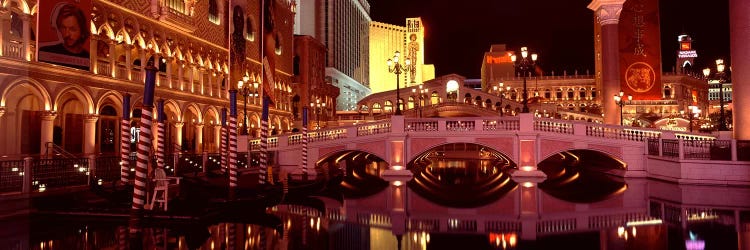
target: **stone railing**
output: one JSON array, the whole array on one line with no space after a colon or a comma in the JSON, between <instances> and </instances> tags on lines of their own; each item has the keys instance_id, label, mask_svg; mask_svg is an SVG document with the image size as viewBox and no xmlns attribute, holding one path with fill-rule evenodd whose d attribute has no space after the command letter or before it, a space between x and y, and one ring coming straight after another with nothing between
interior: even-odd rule
<instances>
[{"instance_id":1,"label":"stone railing","mask_svg":"<svg viewBox=\"0 0 750 250\"><path fill-rule=\"evenodd\" d=\"M676 139L654 138L647 139L647 154L651 156L658 156L670 158L675 158L681 160L710 160L733 161L750 161L750 142L739 140L712 140L700 139L694 140Z\"/></svg>"},{"instance_id":2,"label":"stone railing","mask_svg":"<svg viewBox=\"0 0 750 250\"><path fill-rule=\"evenodd\" d=\"M18 43L13 41L7 41L3 43L3 57L6 57L18 59L24 59L23 55L24 49L24 47L22 43Z\"/></svg>"},{"instance_id":3,"label":"stone railing","mask_svg":"<svg viewBox=\"0 0 750 250\"><path fill-rule=\"evenodd\" d=\"M357 136L363 136L381 134L386 133L390 133L391 131L391 123L387 121L383 122L367 123L365 124L357 125Z\"/></svg>"}]
</instances>

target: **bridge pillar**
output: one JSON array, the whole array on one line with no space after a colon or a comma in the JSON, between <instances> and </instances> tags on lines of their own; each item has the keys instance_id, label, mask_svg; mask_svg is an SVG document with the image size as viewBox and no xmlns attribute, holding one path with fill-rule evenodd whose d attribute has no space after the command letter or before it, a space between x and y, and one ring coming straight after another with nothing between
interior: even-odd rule
<instances>
[{"instance_id":1,"label":"bridge pillar","mask_svg":"<svg viewBox=\"0 0 750 250\"><path fill-rule=\"evenodd\" d=\"M389 209L390 213L393 235L400 236L406 234L407 218L407 195L408 189L405 184L413 178L411 171L403 169L404 170L396 170L390 169L384 171L382 178L390 183L388 190L389 190L388 194L387 207Z\"/></svg>"},{"instance_id":2,"label":"bridge pillar","mask_svg":"<svg viewBox=\"0 0 750 250\"><path fill-rule=\"evenodd\" d=\"M516 182L520 183L519 196L519 218L521 222L521 227L520 238L523 240L536 240L537 236L537 223L539 220L539 216L541 204L540 195L538 187L538 183L542 182L545 179L535 178L515 177L514 175L513 180Z\"/></svg>"},{"instance_id":3,"label":"bridge pillar","mask_svg":"<svg viewBox=\"0 0 750 250\"><path fill-rule=\"evenodd\" d=\"M520 130L518 134L518 140L516 144L517 156L516 162L517 162L519 168L511 173L512 178L537 179L541 180L530 180L533 182L540 182L546 179L546 175L541 171L537 169L537 166L539 154L538 135L533 131L534 125L534 118L532 113L519 113L520 123Z\"/></svg>"}]
</instances>

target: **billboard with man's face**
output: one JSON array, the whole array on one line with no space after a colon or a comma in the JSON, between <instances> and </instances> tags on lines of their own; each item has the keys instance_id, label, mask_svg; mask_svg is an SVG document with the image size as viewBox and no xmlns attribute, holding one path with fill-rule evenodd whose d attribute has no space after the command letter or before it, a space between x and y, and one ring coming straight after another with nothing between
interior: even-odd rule
<instances>
[{"instance_id":1,"label":"billboard with man's face","mask_svg":"<svg viewBox=\"0 0 750 250\"><path fill-rule=\"evenodd\" d=\"M37 57L39 61L51 63L85 70L89 70L90 65L89 54L90 21L91 9L91 0L46 0L39 2L38 27L38 32Z\"/></svg>"}]
</instances>

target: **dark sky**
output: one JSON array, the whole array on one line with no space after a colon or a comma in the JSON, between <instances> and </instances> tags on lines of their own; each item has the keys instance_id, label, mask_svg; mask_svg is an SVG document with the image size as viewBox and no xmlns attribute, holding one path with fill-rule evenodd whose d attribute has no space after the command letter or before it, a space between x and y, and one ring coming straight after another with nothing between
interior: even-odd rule
<instances>
[{"instance_id":1,"label":"dark sky","mask_svg":"<svg viewBox=\"0 0 750 250\"><path fill-rule=\"evenodd\" d=\"M371 7L371 17L373 21L395 24L403 26L407 17L422 17L425 27L425 63L436 65L436 76L455 73L471 78L479 78L483 54L494 44L507 44L509 50L518 50L522 45L539 54L539 64L546 73L554 70L556 75L566 69L570 74L577 69L581 75L590 70L593 74L594 64L593 35L593 12L586 7L592 0L369 0ZM662 60L663 70L670 71L674 68L678 34L685 32L693 38L693 47L697 52L696 67L700 69L710 66L715 69L714 60L719 57L729 61L729 41L728 0L660 0L660 9Z\"/></svg>"}]
</instances>

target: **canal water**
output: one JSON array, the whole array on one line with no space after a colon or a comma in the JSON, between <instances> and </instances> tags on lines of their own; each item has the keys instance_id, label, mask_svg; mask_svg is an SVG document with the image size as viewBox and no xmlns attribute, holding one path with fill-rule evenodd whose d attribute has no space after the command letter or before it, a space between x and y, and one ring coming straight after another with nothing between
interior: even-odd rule
<instances>
[{"instance_id":1,"label":"canal water","mask_svg":"<svg viewBox=\"0 0 750 250\"><path fill-rule=\"evenodd\" d=\"M293 249L600 249L750 249L750 187L683 185L648 179L621 178L574 164L560 164L544 169L549 178L540 182L514 180L509 173L513 167L495 160L434 158L426 157L410 181L399 183L378 178L375 164L352 170L340 185L310 196L289 200L261 209L235 212L236 221L213 221L185 218L145 220L135 226L126 217L88 216L35 213L2 221L0 229L0 249Z\"/></svg>"}]
</instances>

